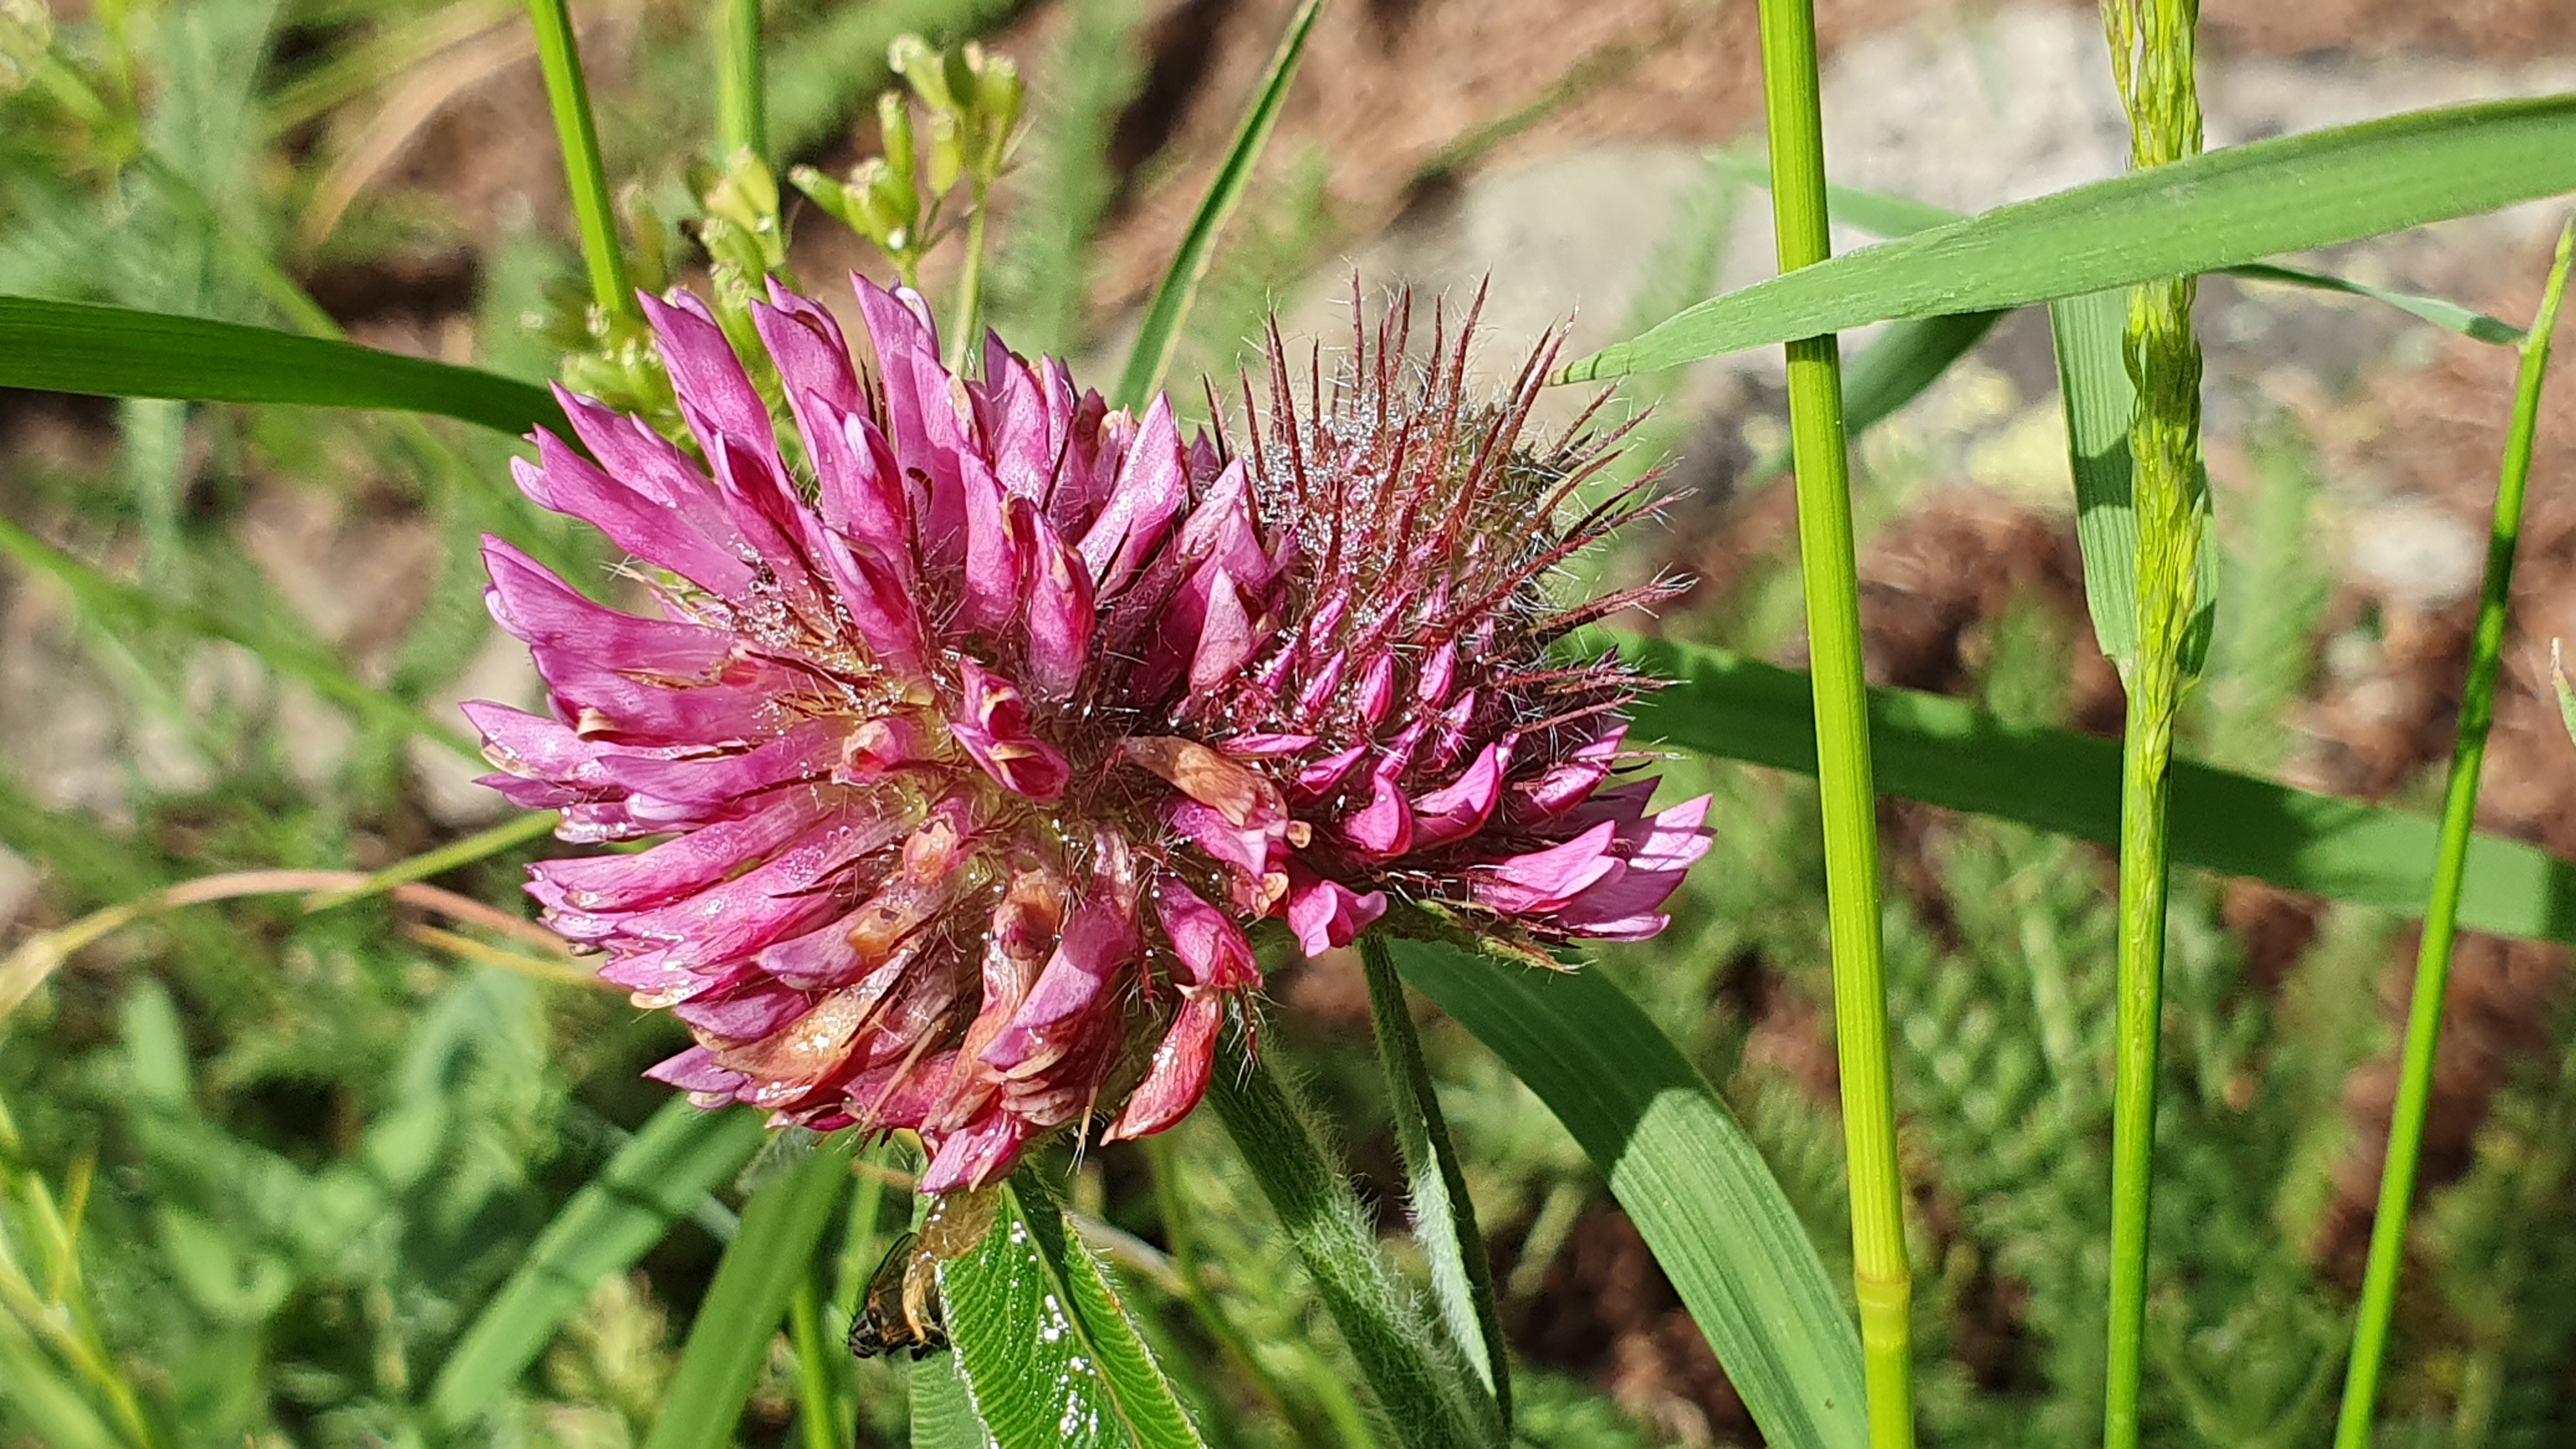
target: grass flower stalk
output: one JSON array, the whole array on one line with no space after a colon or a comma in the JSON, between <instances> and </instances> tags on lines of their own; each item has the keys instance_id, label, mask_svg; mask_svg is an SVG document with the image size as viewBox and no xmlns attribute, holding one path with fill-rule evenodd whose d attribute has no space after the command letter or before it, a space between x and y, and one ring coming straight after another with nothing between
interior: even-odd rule
<instances>
[{"instance_id":1,"label":"grass flower stalk","mask_svg":"<svg viewBox=\"0 0 2576 1449\"><path fill-rule=\"evenodd\" d=\"M1911 1281L1905 1243L1885 996L1873 771L1868 726L1838 338L1828 335L1788 343L1789 396L1803 580L1811 651L1833 961L1836 1035L1850 1184L1855 1286L1860 1315L1872 1445L1882 1449L1914 1443L1911 1373ZM1830 254L1814 17L1811 0L1761 0L1760 17L1777 243L1782 272L1824 261Z\"/></svg>"},{"instance_id":2,"label":"grass flower stalk","mask_svg":"<svg viewBox=\"0 0 2576 1449\"><path fill-rule=\"evenodd\" d=\"M612 319L640 321L632 296L605 177L605 170L566 0L528 0L541 67L564 158L567 183L577 219L583 253L596 304Z\"/></svg>"},{"instance_id":3,"label":"grass flower stalk","mask_svg":"<svg viewBox=\"0 0 2576 1449\"><path fill-rule=\"evenodd\" d=\"M2371 1441L2379 1378L2388 1342L2428 1108L2448 975L2486 742L2493 716L2512 575L2551 339L2567 285L2576 226L2563 230L2536 321L2523 345L2513 421L2499 478L2480 603L2446 791L2437 864L2421 936L2398 1093L2393 1112L2335 1441L2336 1449L2364 1449Z\"/></svg>"},{"instance_id":4,"label":"grass flower stalk","mask_svg":"<svg viewBox=\"0 0 2576 1449\"><path fill-rule=\"evenodd\" d=\"M2138 1442L2168 875L2168 809L2175 718L2188 678L2188 638L2199 612L2199 559L2205 513L2199 464L2201 352L2190 321L2197 281L2189 276L2140 284L2131 294L2124 352L2139 395L2130 431L2133 505L2137 521L2137 651L2126 672L2128 711L2123 750L2112 1214L2104 1438L2109 1449L2132 1449ZM2186 159L2202 149L2202 124L2194 74L2198 0L2105 0L2102 13L2115 75L2132 126L2131 164L2141 170Z\"/></svg>"}]
</instances>

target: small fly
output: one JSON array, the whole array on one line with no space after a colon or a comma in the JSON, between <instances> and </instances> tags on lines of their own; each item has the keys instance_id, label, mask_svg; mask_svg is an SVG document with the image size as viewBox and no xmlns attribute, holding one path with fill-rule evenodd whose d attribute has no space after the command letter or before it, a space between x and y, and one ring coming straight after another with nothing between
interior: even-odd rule
<instances>
[{"instance_id":1,"label":"small fly","mask_svg":"<svg viewBox=\"0 0 2576 1449\"><path fill-rule=\"evenodd\" d=\"M938 1264L963 1256L981 1244L997 1217L998 1195L990 1188L945 1195L931 1203L920 1232L901 1235L872 1274L861 1308L851 1328L848 1341L853 1356L863 1359L907 1351L917 1361L949 1346L938 1285Z\"/></svg>"},{"instance_id":2,"label":"small fly","mask_svg":"<svg viewBox=\"0 0 2576 1449\"><path fill-rule=\"evenodd\" d=\"M915 1290L916 1274L935 1283L934 1268L916 1261L926 1256L918 1252L919 1234L908 1232L899 1237L870 1278L862 1307L851 1327L847 1344L854 1357L865 1359L908 1350L916 1362L948 1345L935 1286L928 1291Z\"/></svg>"}]
</instances>

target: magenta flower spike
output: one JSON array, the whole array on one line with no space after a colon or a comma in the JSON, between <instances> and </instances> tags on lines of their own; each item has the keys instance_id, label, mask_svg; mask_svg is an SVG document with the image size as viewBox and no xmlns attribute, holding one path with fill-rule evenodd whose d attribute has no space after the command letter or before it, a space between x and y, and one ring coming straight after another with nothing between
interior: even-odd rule
<instances>
[{"instance_id":1,"label":"magenta flower spike","mask_svg":"<svg viewBox=\"0 0 2576 1449\"><path fill-rule=\"evenodd\" d=\"M497 538L485 541L493 615L530 648L551 692L550 716L473 704L497 790L522 807L560 809L566 841L664 840L643 851L540 863L529 888L566 940L604 952L603 976L684 1022L699 1044L651 1070L705 1106L740 1100L812 1129L916 1130L930 1155L924 1191L975 1187L1007 1173L1032 1140L1068 1126L1114 1141L1171 1127L1203 1096L1220 1034L1263 981L1246 928L1275 918L1310 955L1348 944L1399 901L1522 942L1643 938L1707 840L1705 798L1653 813L1618 711L1646 684L1611 657L1573 660L1552 645L1572 627L1663 592L1654 586L1567 609L1548 599L1545 576L1571 554L1651 506L1635 488L1588 509L1573 500L1615 442L1575 429L1547 448L1521 440L1553 352L1542 348L1499 402L1466 397L1469 326L1411 360L1401 302L1330 376L1310 367L1301 402L1275 336L1266 420L1185 442L1164 399L1139 418L1109 410L1052 359L1030 364L987 337L980 381L947 372L922 299L856 281L876 367L862 368L826 310L775 285L754 316L792 413L792 451L704 303L683 292L645 302L702 463L634 418L561 394L583 452L548 434L517 480L540 505L589 520L627 553L658 618L600 607Z\"/></svg>"}]
</instances>

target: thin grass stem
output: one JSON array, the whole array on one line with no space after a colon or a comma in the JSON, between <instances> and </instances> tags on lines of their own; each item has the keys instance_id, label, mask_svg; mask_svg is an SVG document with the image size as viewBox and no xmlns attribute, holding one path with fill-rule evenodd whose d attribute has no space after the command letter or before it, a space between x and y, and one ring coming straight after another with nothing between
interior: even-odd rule
<instances>
[{"instance_id":1,"label":"thin grass stem","mask_svg":"<svg viewBox=\"0 0 2576 1449\"><path fill-rule=\"evenodd\" d=\"M972 184L972 210L967 223L965 253L954 300L944 362L951 371L962 371L969 358L981 359L981 349L973 344L980 316L987 237L988 184L978 178Z\"/></svg>"},{"instance_id":2,"label":"thin grass stem","mask_svg":"<svg viewBox=\"0 0 2576 1449\"><path fill-rule=\"evenodd\" d=\"M2500 474L2480 604L2445 797L2436 870L2421 937L2398 1092L2392 1118L2335 1441L2336 1449L2364 1449L2371 1441L2379 1381L2390 1332L2429 1103L2448 975L2486 742L2492 722L2512 576L2552 334L2568 281L2576 224L2562 231L2538 316L2524 345L2512 425Z\"/></svg>"},{"instance_id":3,"label":"thin grass stem","mask_svg":"<svg viewBox=\"0 0 2576 1449\"><path fill-rule=\"evenodd\" d=\"M1914 1444L1911 1368L1911 1282L1905 1242L1883 972L1878 849L1838 338L1829 335L1788 343L1789 396L1803 582L1810 641L1833 965L1836 1035L1850 1184L1854 1268L1873 1449L1897 1449ZM1814 15L1811 0L1762 0L1759 6L1778 251L1783 272L1824 261L1830 254Z\"/></svg>"},{"instance_id":4,"label":"thin grass stem","mask_svg":"<svg viewBox=\"0 0 2576 1449\"><path fill-rule=\"evenodd\" d=\"M591 107L566 0L528 0L551 110L555 117L565 168L595 302L611 319L641 320L629 285Z\"/></svg>"},{"instance_id":5,"label":"thin grass stem","mask_svg":"<svg viewBox=\"0 0 2576 1449\"><path fill-rule=\"evenodd\" d=\"M2189 276L2141 284L2132 290L2123 347L2138 396L2130 430L2132 504L2136 520L2136 652L2124 675L2129 704L2124 732L2114 1095L2113 1159L2104 1441L2107 1449L2135 1449L2139 1441L2169 866L2168 823L2175 719L2194 667L2186 657L2201 608L2199 570L2204 515L2199 467L2201 352L2190 321L2197 283ZM2185 160L2202 150L2202 121L2195 81L2198 0L2103 0L2102 13L2115 79L2131 124L2131 164L2141 170Z\"/></svg>"},{"instance_id":6,"label":"thin grass stem","mask_svg":"<svg viewBox=\"0 0 2576 1449\"><path fill-rule=\"evenodd\" d=\"M791 1298L788 1311L789 1336L795 1359L798 1414L805 1449L846 1449L839 1426L841 1417L835 1381L837 1362L823 1330L819 1292L810 1272Z\"/></svg>"},{"instance_id":7,"label":"thin grass stem","mask_svg":"<svg viewBox=\"0 0 2576 1449\"><path fill-rule=\"evenodd\" d=\"M722 158L729 158L747 149L765 161L768 157L768 128L766 112L761 0L720 0L716 14L718 67L718 134Z\"/></svg>"}]
</instances>

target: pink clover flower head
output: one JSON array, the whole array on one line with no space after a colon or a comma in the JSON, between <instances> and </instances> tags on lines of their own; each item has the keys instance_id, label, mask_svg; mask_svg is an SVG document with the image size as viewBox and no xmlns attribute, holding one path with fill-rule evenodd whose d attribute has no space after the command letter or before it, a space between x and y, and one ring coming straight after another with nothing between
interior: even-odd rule
<instances>
[{"instance_id":1,"label":"pink clover flower head","mask_svg":"<svg viewBox=\"0 0 2576 1449\"><path fill-rule=\"evenodd\" d=\"M698 454L588 399L559 394L581 448L544 432L517 481L536 502L600 527L657 608L649 618L597 605L504 541L485 541L493 615L530 648L551 693L548 715L469 705L506 798L562 813L559 837L589 843L664 838L644 850L540 863L529 887L559 934L604 953L603 976L682 1020L698 1043L650 1072L709 1106L738 1099L813 1129L916 1130L930 1155L924 1191L974 1187L1006 1174L1031 1141L1068 1126L1126 1139L1174 1125L1206 1090L1220 1031L1263 980L1246 928L1276 918L1310 954L1349 943L1400 899L1530 941L1650 936L1685 869L1707 849L1706 798L1652 813L1618 712L1646 683L1611 658L1568 657L1559 637L1660 587L1561 609L1541 585L1565 558L1648 505L1635 488L1583 510L1573 500L1614 441L1576 430L1547 448L1520 439L1553 353L1543 348L1499 403L1466 396L1468 329L1408 362L1403 303L1299 401L1275 337L1267 421L1185 441L1163 399L1136 418L987 337L978 380L948 372L920 297L855 282L876 366L862 367L828 311L775 285L753 315L793 424L783 431L705 304L683 292L645 301Z\"/></svg>"}]
</instances>

